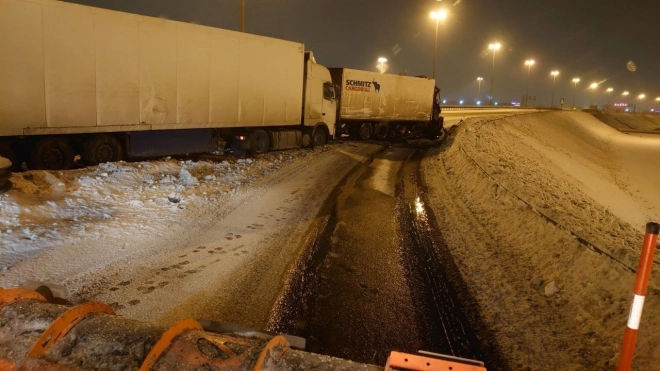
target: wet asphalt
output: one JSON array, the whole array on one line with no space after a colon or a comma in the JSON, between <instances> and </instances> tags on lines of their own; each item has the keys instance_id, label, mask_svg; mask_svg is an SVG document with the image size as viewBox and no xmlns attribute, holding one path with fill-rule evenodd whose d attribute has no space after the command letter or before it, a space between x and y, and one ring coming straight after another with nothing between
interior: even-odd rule
<instances>
[{"instance_id":1,"label":"wet asphalt","mask_svg":"<svg viewBox=\"0 0 660 371\"><path fill-rule=\"evenodd\" d=\"M316 227L277 307L270 328L275 331L305 337L308 351L352 360L358 362L384 365L391 350L413 353L423 350L460 357L498 363L498 351L480 343L473 328L480 326L471 298L443 241L431 210L427 210L425 200L426 188L421 181L420 166L423 150L413 148L389 147L376 154L370 161L356 169L343 180L321 210Z\"/></svg>"}]
</instances>

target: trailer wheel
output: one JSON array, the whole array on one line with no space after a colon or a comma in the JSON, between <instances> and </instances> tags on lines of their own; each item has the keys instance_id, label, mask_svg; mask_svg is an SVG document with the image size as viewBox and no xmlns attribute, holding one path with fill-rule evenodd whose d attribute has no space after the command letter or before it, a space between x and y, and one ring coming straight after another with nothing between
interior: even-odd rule
<instances>
[{"instance_id":1,"label":"trailer wheel","mask_svg":"<svg viewBox=\"0 0 660 371\"><path fill-rule=\"evenodd\" d=\"M123 153L120 141L114 136L106 134L100 134L92 137L84 144L83 159L86 165L92 166L102 163L120 161L123 157Z\"/></svg>"},{"instance_id":2,"label":"trailer wheel","mask_svg":"<svg viewBox=\"0 0 660 371\"><path fill-rule=\"evenodd\" d=\"M384 123L380 123L375 127L374 132L374 136L379 140L385 140L388 138L389 134L389 128L388 124Z\"/></svg>"},{"instance_id":3,"label":"trailer wheel","mask_svg":"<svg viewBox=\"0 0 660 371\"><path fill-rule=\"evenodd\" d=\"M372 133L372 127L371 123L363 123L360 125L359 132L359 138L363 140L367 140L371 137Z\"/></svg>"},{"instance_id":4,"label":"trailer wheel","mask_svg":"<svg viewBox=\"0 0 660 371\"><path fill-rule=\"evenodd\" d=\"M325 128L319 126L315 128L312 137L312 145L313 147L326 145L327 141L327 133L325 129Z\"/></svg>"},{"instance_id":5,"label":"trailer wheel","mask_svg":"<svg viewBox=\"0 0 660 371\"><path fill-rule=\"evenodd\" d=\"M270 139L268 133L263 130L256 130L251 134L250 141L250 153L254 156L262 154L267 152L270 148Z\"/></svg>"},{"instance_id":6,"label":"trailer wheel","mask_svg":"<svg viewBox=\"0 0 660 371\"><path fill-rule=\"evenodd\" d=\"M28 167L32 170L65 170L70 169L73 163L74 156L74 152L68 140L60 138L45 138L38 141L30 153Z\"/></svg>"}]
</instances>

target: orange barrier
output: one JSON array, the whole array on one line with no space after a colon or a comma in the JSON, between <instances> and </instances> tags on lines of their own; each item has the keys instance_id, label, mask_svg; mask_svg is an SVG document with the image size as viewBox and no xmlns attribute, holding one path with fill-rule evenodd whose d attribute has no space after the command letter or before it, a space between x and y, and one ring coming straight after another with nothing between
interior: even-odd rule
<instances>
[{"instance_id":1,"label":"orange barrier","mask_svg":"<svg viewBox=\"0 0 660 371\"><path fill-rule=\"evenodd\" d=\"M271 335L269 339L264 339L262 334L258 337L246 337L231 333L206 332L197 320L187 319L178 322L168 329L155 325L123 318L115 315L113 310L105 304L94 302L85 303L72 308L47 302L43 296L34 291L23 289L4 290L0 288L0 320L7 325L0 330L0 365L0 371L30 371L35 370L72 371L104 368L110 362L118 369L141 371L195 371L200 369L229 370L278 370L291 371L305 369L383 371L381 367L315 354L293 349L283 335ZM483 363L428 353L415 355L392 352L385 370L424 370L485 371Z\"/></svg>"},{"instance_id":2,"label":"orange barrier","mask_svg":"<svg viewBox=\"0 0 660 371\"><path fill-rule=\"evenodd\" d=\"M651 272L654 255L660 230L660 224L651 222L646 224L646 232L633 292L633 298L619 358L617 371L629 371L631 368L642 312Z\"/></svg>"}]
</instances>

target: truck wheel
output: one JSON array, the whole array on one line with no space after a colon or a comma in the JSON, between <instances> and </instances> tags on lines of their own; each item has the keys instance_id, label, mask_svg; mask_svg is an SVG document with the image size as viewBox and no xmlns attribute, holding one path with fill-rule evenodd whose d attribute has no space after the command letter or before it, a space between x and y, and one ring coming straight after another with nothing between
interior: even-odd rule
<instances>
[{"instance_id":1,"label":"truck wheel","mask_svg":"<svg viewBox=\"0 0 660 371\"><path fill-rule=\"evenodd\" d=\"M262 130L257 130L251 134L250 141L250 153L254 156L262 154L267 152L270 148L270 139L266 131Z\"/></svg>"},{"instance_id":2,"label":"truck wheel","mask_svg":"<svg viewBox=\"0 0 660 371\"><path fill-rule=\"evenodd\" d=\"M74 156L74 152L68 140L60 138L44 138L37 142L30 153L28 167L32 170L65 170L70 169L73 163Z\"/></svg>"},{"instance_id":3,"label":"truck wheel","mask_svg":"<svg viewBox=\"0 0 660 371\"><path fill-rule=\"evenodd\" d=\"M9 143L0 143L0 157L3 157L9 160L13 164L9 170L14 171L20 171L22 163L18 154L14 151Z\"/></svg>"},{"instance_id":4,"label":"truck wheel","mask_svg":"<svg viewBox=\"0 0 660 371\"><path fill-rule=\"evenodd\" d=\"M359 132L359 138L363 140L367 140L371 137L372 133L372 127L371 123L363 123L360 125Z\"/></svg>"},{"instance_id":5,"label":"truck wheel","mask_svg":"<svg viewBox=\"0 0 660 371\"><path fill-rule=\"evenodd\" d=\"M101 163L120 161L123 157L122 147L120 141L114 136L106 134L99 134L101 135L96 135L90 138L84 145L83 158L85 164L90 166L97 165Z\"/></svg>"},{"instance_id":6,"label":"truck wheel","mask_svg":"<svg viewBox=\"0 0 660 371\"><path fill-rule=\"evenodd\" d=\"M384 123L380 123L375 127L374 132L374 136L379 140L385 140L388 138L389 134L389 128L388 124Z\"/></svg>"},{"instance_id":7,"label":"truck wheel","mask_svg":"<svg viewBox=\"0 0 660 371\"><path fill-rule=\"evenodd\" d=\"M327 141L327 133L324 127L316 127L314 130L312 137L312 145L313 147L326 145Z\"/></svg>"}]
</instances>

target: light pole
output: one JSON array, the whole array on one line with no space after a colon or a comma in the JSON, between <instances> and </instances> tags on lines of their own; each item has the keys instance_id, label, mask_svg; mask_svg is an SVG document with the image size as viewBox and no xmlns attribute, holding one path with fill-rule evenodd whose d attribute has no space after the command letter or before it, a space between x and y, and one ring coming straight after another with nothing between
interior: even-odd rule
<instances>
[{"instance_id":1,"label":"light pole","mask_svg":"<svg viewBox=\"0 0 660 371\"><path fill-rule=\"evenodd\" d=\"M622 94L625 98L626 108L628 108L628 97L629 93L628 91L624 91Z\"/></svg>"},{"instance_id":2,"label":"light pole","mask_svg":"<svg viewBox=\"0 0 660 371\"><path fill-rule=\"evenodd\" d=\"M598 83L595 82L591 84L590 87L592 89L594 93L592 94L590 106L589 108L591 109L591 106L593 106L593 98L595 94L595 92L598 86Z\"/></svg>"},{"instance_id":3,"label":"light pole","mask_svg":"<svg viewBox=\"0 0 660 371\"><path fill-rule=\"evenodd\" d=\"M240 12L241 22L240 26L241 28L241 32L245 32L245 5L244 0L241 0L240 3Z\"/></svg>"},{"instance_id":4,"label":"light pole","mask_svg":"<svg viewBox=\"0 0 660 371\"><path fill-rule=\"evenodd\" d=\"M378 63L377 68L381 74L385 73L386 71L386 62L388 61L387 58L381 57L379 58L378 59Z\"/></svg>"},{"instance_id":5,"label":"light pole","mask_svg":"<svg viewBox=\"0 0 660 371\"><path fill-rule=\"evenodd\" d=\"M555 70L551 72L551 76L553 77L553 87L552 92L551 107L554 107L554 103L555 87L556 78L559 74L559 71Z\"/></svg>"},{"instance_id":6,"label":"light pole","mask_svg":"<svg viewBox=\"0 0 660 371\"><path fill-rule=\"evenodd\" d=\"M611 87L610 87L606 89L606 91L608 94L608 109L609 111L609 107L611 104L611 93L613 92L613 88Z\"/></svg>"},{"instance_id":7,"label":"light pole","mask_svg":"<svg viewBox=\"0 0 660 371\"><path fill-rule=\"evenodd\" d=\"M524 107L527 107L529 95L528 96L529 90L529 83L531 72L531 65L532 67L535 63L535 61L530 59L525 61L525 65L528 66L528 75L526 93L525 98L525 102Z\"/></svg>"},{"instance_id":8,"label":"light pole","mask_svg":"<svg viewBox=\"0 0 660 371\"><path fill-rule=\"evenodd\" d=\"M638 98L640 101L645 99L646 97L647 96L643 93L639 95ZM641 105L640 108L639 112L641 113L642 111ZM636 112L636 109L635 110Z\"/></svg>"},{"instance_id":9,"label":"light pole","mask_svg":"<svg viewBox=\"0 0 660 371\"><path fill-rule=\"evenodd\" d=\"M431 18L436 20L435 37L434 57L433 66L433 78L435 81L436 73L437 50L438 40L438 33L439 21L442 20L446 19L447 15L447 11L443 9L442 10L436 11L431 12L430 15Z\"/></svg>"},{"instance_id":10,"label":"light pole","mask_svg":"<svg viewBox=\"0 0 660 371\"><path fill-rule=\"evenodd\" d=\"M574 84L574 90L573 105L573 109L575 109L576 108L575 103L576 91L577 87L577 83L581 82L580 81L580 78L573 78L572 81Z\"/></svg>"},{"instance_id":11,"label":"light pole","mask_svg":"<svg viewBox=\"0 0 660 371\"><path fill-rule=\"evenodd\" d=\"M489 44L489 49L493 51L493 59L492 66L491 79L490 94L489 101L489 105L492 106L493 94L494 75L495 61L495 57L496 51L500 49L502 45L498 42L496 42L494 43Z\"/></svg>"},{"instance_id":12,"label":"light pole","mask_svg":"<svg viewBox=\"0 0 660 371\"><path fill-rule=\"evenodd\" d=\"M477 99L476 101L478 105L480 101L480 86L483 79L482 77L478 77L477 79L478 83L478 91Z\"/></svg>"}]
</instances>

